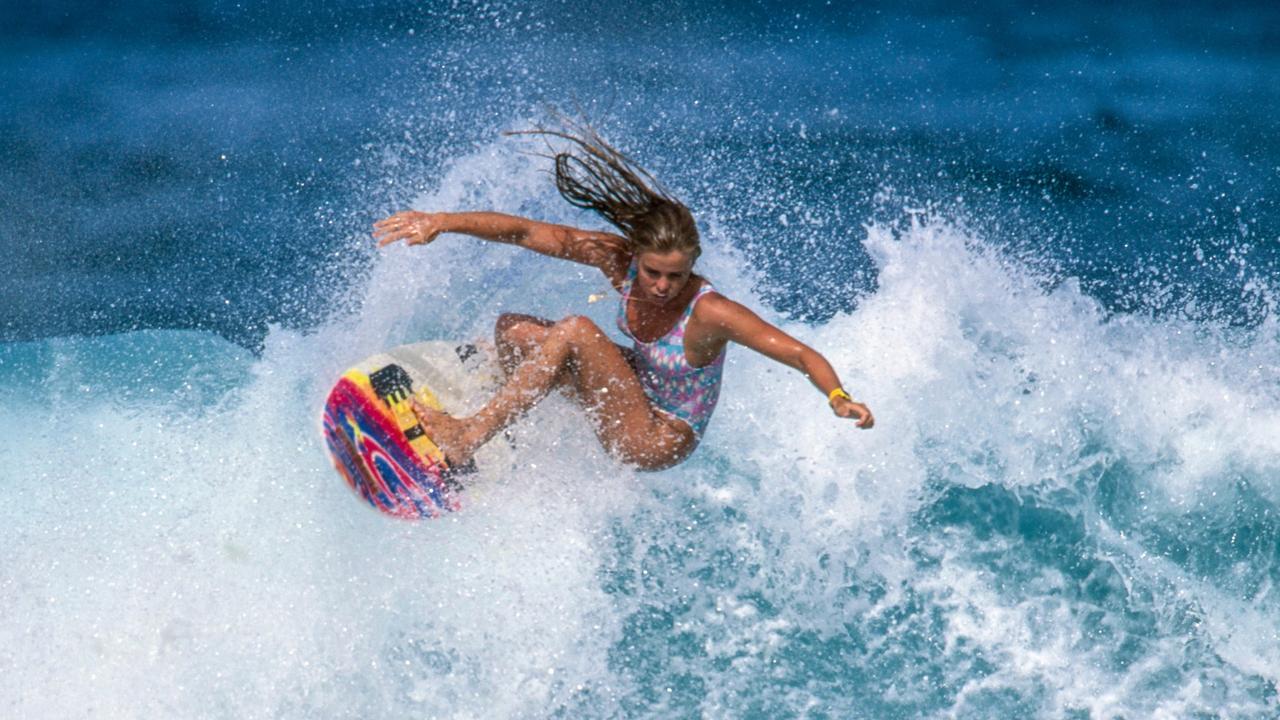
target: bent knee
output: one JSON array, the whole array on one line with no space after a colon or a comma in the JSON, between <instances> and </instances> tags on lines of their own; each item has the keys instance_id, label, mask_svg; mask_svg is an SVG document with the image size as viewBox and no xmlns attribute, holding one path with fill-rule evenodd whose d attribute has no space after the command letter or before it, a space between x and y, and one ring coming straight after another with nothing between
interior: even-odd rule
<instances>
[{"instance_id":1,"label":"bent knee","mask_svg":"<svg viewBox=\"0 0 1280 720\"><path fill-rule=\"evenodd\" d=\"M518 313L502 313L498 317L495 323L495 330L499 333L504 333L522 327L534 327L545 328L551 326L551 322L545 319L530 315Z\"/></svg>"},{"instance_id":2,"label":"bent knee","mask_svg":"<svg viewBox=\"0 0 1280 720\"><path fill-rule=\"evenodd\" d=\"M556 323L555 327L561 332L576 339L586 339L605 338L604 333L595 322L586 316L574 315L565 318Z\"/></svg>"},{"instance_id":3,"label":"bent knee","mask_svg":"<svg viewBox=\"0 0 1280 720\"><path fill-rule=\"evenodd\" d=\"M513 327L518 325L526 320L527 316L515 313L501 313L498 317L495 323L495 330L500 333L508 331Z\"/></svg>"},{"instance_id":4,"label":"bent knee","mask_svg":"<svg viewBox=\"0 0 1280 720\"><path fill-rule=\"evenodd\" d=\"M524 343L541 338L552 324L550 321L533 316L514 313L504 313L499 316L495 324L495 334L497 338L519 343Z\"/></svg>"}]
</instances>

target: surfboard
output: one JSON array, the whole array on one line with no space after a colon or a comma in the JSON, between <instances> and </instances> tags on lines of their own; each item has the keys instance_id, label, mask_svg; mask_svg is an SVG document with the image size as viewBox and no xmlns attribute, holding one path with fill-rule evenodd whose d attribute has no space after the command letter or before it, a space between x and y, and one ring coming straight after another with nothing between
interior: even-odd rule
<instances>
[{"instance_id":1,"label":"surfboard","mask_svg":"<svg viewBox=\"0 0 1280 720\"><path fill-rule=\"evenodd\" d=\"M462 466L452 466L414 414L410 402L413 397L429 407L456 414L468 410L496 379L493 370L474 346L435 341L400 346L365 359L343 373L328 394L323 413L323 430L331 459L348 486L369 505L386 515L409 520L433 518L461 509L465 479L477 472L476 459ZM489 453L477 452L477 457L483 465Z\"/></svg>"}]
</instances>

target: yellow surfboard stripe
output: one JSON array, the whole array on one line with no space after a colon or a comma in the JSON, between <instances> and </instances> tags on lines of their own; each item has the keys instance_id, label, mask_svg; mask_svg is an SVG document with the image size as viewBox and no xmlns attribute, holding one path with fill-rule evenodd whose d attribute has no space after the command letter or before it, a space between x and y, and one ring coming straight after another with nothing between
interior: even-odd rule
<instances>
[{"instance_id":1,"label":"yellow surfboard stripe","mask_svg":"<svg viewBox=\"0 0 1280 720\"><path fill-rule=\"evenodd\" d=\"M402 433L420 424L417 416L413 413L410 398L405 398L389 404L384 403L373 390L369 377L361 371L353 369L345 373L345 377L378 402L388 407ZM426 432L409 442L410 446L421 456L442 464L446 463L443 453L430 438ZM416 389L414 396L425 405L435 410L444 411L435 394L426 386Z\"/></svg>"}]
</instances>

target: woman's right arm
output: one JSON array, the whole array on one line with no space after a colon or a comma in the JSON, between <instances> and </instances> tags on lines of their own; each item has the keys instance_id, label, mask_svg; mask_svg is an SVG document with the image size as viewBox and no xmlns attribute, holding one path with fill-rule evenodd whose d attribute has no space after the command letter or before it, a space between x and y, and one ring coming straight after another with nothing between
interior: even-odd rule
<instances>
[{"instance_id":1,"label":"woman's right arm","mask_svg":"<svg viewBox=\"0 0 1280 720\"><path fill-rule=\"evenodd\" d=\"M407 245L427 244L443 233L461 233L491 241L515 245L546 255L597 267L609 277L625 273L630 260L630 253L625 238L609 233L590 231L494 212L429 213L404 210L374 224L374 234L380 248L403 239Z\"/></svg>"}]
</instances>

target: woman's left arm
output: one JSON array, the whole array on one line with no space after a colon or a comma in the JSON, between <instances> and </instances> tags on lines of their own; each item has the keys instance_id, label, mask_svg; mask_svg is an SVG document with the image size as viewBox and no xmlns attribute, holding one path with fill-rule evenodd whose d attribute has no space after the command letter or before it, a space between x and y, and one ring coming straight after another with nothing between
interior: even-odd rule
<instances>
[{"instance_id":1,"label":"woman's left arm","mask_svg":"<svg viewBox=\"0 0 1280 720\"><path fill-rule=\"evenodd\" d=\"M695 306L695 319L710 331L707 339L717 343L726 340L746 346L776 361L800 371L828 398L828 402L834 413L841 417L856 419L858 428L869 429L874 425L874 417L866 405L853 399L843 388L838 375L824 356L761 318L748 308L718 294L709 294Z\"/></svg>"}]
</instances>

